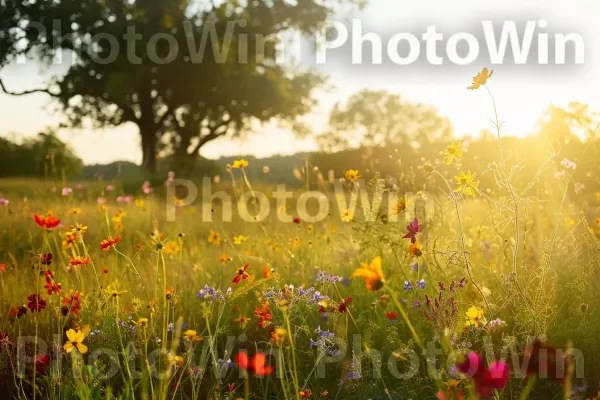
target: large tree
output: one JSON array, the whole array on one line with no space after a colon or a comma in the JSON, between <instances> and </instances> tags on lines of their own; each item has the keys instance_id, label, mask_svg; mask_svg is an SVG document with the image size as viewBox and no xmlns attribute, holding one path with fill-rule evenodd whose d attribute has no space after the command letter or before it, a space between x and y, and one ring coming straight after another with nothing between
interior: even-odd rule
<instances>
[{"instance_id":1,"label":"large tree","mask_svg":"<svg viewBox=\"0 0 600 400\"><path fill-rule=\"evenodd\" d=\"M276 46L284 35L290 31L313 33L339 3L351 3L362 6L363 0L256 0L245 2L226 0L208 5L190 0L38 0L16 2L18 23L12 31L13 37L22 36L19 51L50 61L60 55L65 63L71 54L76 55L66 74L51 81L47 87L25 92L45 92L58 100L71 126L81 125L87 119L99 126L115 126L131 122L138 126L141 139L144 172L155 172L156 158L161 145L174 154L179 163L185 165L193 162L201 147L210 141L223 136L241 134L258 123L275 120L293 122L313 106L311 90L321 82L321 77L312 70L291 68L289 63L276 63ZM2 87L6 93L23 94L11 92L5 83Z\"/></svg>"},{"instance_id":2,"label":"large tree","mask_svg":"<svg viewBox=\"0 0 600 400\"><path fill-rule=\"evenodd\" d=\"M339 103L335 105L330 114L329 121L329 130L324 134L320 136L320 141L325 150L341 150L347 148L355 148L361 146L402 145L415 146L425 146L440 141L449 140L452 134L452 126L449 120L439 115L435 108L428 105L406 101L398 95L381 90L371 90L365 89L353 95L344 103Z\"/></svg>"}]
</instances>

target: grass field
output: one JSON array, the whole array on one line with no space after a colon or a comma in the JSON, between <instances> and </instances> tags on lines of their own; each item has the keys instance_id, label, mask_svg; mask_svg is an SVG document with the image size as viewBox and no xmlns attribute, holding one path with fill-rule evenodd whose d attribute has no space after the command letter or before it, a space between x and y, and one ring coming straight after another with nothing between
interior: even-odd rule
<instances>
[{"instance_id":1,"label":"grass field","mask_svg":"<svg viewBox=\"0 0 600 400\"><path fill-rule=\"evenodd\" d=\"M246 178L244 161L236 162L225 177L213 180L212 192L223 191L221 201L198 200L188 205L177 181L165 182L165 187L142 186L134 193L124 193L122 182L75 182L20 180L0 180L0 309L0 382L3 398L73 399L103 398L178 399L451 399L474 398L517 399L580 399L597 397L600 341L599 304L600 197L592 193L569 196L574 165L554 151L526 184L513 185L518 171L503 153L500 141L497 163L469 172L459 168L463 148L458 143L441 150L438 162L424 163L417 179L426 191L404 196L389 178L381 179L372 171L348 170L344 177L326 177L307 161L303 171L295 171L300 184L283 204L273 188ZM329 207L319 215L316 199L303 204L302 197L309 189ZM495 175L496 187L480 188L477 179L483 173ZM236 205L239 198L261 199ZM227 213L227 195L233 203L231 214ZM270 213L259 214L269 204Z\"/></svg>"}]
</instances>

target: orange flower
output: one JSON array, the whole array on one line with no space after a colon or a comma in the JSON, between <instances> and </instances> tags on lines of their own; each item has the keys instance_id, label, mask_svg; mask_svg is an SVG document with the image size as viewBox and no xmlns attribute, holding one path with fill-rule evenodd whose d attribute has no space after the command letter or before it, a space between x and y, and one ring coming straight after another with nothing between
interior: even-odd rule
<instances>
[{"instance_id":1,"label":"orange flower","mask_svg":"<svg viewBox=\"0 0 600 400\"><path fill-rule=\"evenodd\" d=\"M415 243L410 245L408 252L409 256L416 257L418 257L422 255L422 246L417 240Z\"/></svg>"},{"instance_id":2,"label":"orange flower","mask_svg":"<svg viewBox=\"0 0 600 400\"><path fill-rule=\"evenodd\" d=\"M117 235L115 239L113 240L111 236L108 237L108 239L102 240L100 246L101 250L106 251L107 251L112 247L119 243L121 239L121 235Z\"/></svg>"},{"instance_id":3,"label":"orange flower","mask_svg":"<svg viewBox=\"0 0 600 400\"><path fill-rule=\"evenodd\" d=\"M488 79L492 77L494 71L493 70L489 71L488 70L487 68L483 68L483 70L476 75L473 79L473 84L470 86L468 86L468 89L473 90L477 89L481 86L486 84Z\"/></svg>"},{"instance_id":4,"label":"orange flower","mask_svg":"<svg viewBox=\"0 0 600 400\"><path fill-rule=\"evenodd\" d=\"M312 396L312 391L310 389L306 388L307 389L302 389L299 393L300 397L307 398L313 397Z\"/></svg>"},{"instance_id":5,"label":"orange flower","mask_svg":"<svg viewBox=\"0 0 600 400\"><path fill-rule=\"evenodd\" d=\"M367 289L371 291L375 291L381 289L383 286L385 281L381 265L381 257L378 256L373 259L370 264L361 263L361 268L356 269L350 278L359 277L363 278L366 284Z\"/></svg>"},{"instance_id":6,"label":"orange flower","mask_svg":"<svg viewBox=\"0 0 600 400\"><path fill-rule=\"evenodd\" d=\"M85 266L90 262L90 258L88 257L83 257L79 256L75 258L71 258L69 261L70 265L75 266Z\"/></svg>"},{"instance_id":7,"label":"orange flower","mask_svg":"<svg viewBox=\"0 0 600 400\"><path fill-rule=\"evenodd\" d=\"M55 228L59 225L61 221L57 219L54 215L48 215L47 219L37 214L34 214L33 217L36 223L42 228L50 230L51 229Z\"/></svg>"},{"instance_id":8,"label":"orange flower","mask_svg":"<svg viewBox=\"0 0 600 400\"><path fill-rule=\"evenodd\" d=\"M272 274L271 268L269 266L265 266L263 269L263 275L264 279L267 279L271 278Z\"/></svg>"},{"instance_id":9,"label":"orange flower","mask_svg":"<svg viewBox=\"0 0 600 400\"><path fill-rule=\"evenodd\" d=\"M266 357L264 353L256 353L250 361L247 353L243 352L239 352L236 357L236 361L241 369L249 370L253 370L256 376L265 376L271 374L273 371L273 367L265 365L266 363Z\"/></svg>"},{"instance_id":10,"label":"orange flower","mask_svg":"<svg viewBox=\"0 0 600 400\"><path fill-rule=\"evenodd\" d=\"M249 267L249 264L246 264L244 267L238 268L236 272L236 276L233 278L232 283L237 284L242 280L246 280L249 276L250 275L246 272Z\"/></svg>"}]
</instances>

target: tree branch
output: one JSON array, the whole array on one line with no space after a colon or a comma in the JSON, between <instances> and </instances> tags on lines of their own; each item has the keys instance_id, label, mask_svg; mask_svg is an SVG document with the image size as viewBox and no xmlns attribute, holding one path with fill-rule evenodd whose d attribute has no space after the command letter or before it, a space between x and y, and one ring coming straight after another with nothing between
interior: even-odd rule
<instances>
[{"instance_id":1,"label":"tree branch","mask_svg":"<svg viewBox=\"0 0 600 400\"><path fill-rule=\"evenodd\" d=\"M218 125L213 128L211 128L211 132L203 137L201 137L198 143L193 150L191 154L197 154L202 146L208 142L226 134L227 130L226 128L223 132L218 132L218 129L227 125L231 121L224 121Z\"/></svg>"}]
</instances>

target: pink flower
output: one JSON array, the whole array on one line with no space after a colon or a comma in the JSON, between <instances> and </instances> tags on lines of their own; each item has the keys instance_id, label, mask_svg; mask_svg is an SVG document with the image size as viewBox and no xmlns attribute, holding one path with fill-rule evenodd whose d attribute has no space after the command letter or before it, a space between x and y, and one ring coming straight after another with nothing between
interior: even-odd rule
<instances>
[{"instance_id":1,"label":"pink flower","mask_svg":"<svg viewBox=\"0 0 600 400\"><path fill-rule=\"evenodd\" d=\"M405 238L410 238L412 243L413 245L416 241L416 235L420 230L420 229L417 218L414 218L412 222L406 227L407 231L407 233L402 237Z\"/></svg>"},{"instance_id":2,"label":"pink flower","mask_svg":"<svg viewBox=\"0 0 600 400\"><path fill-rule=\"evenodd\" d=\"M485 367L484 363L480 355L475 352L470 352L467 357L463 362L456 365L458 371L472 378L476 392L482 397L491 397L494 390L501 389L505 387L508 382L510 375L510 370L508 365L502 361L494 361L489 367Z\"/></svg>"}]
</instances>

